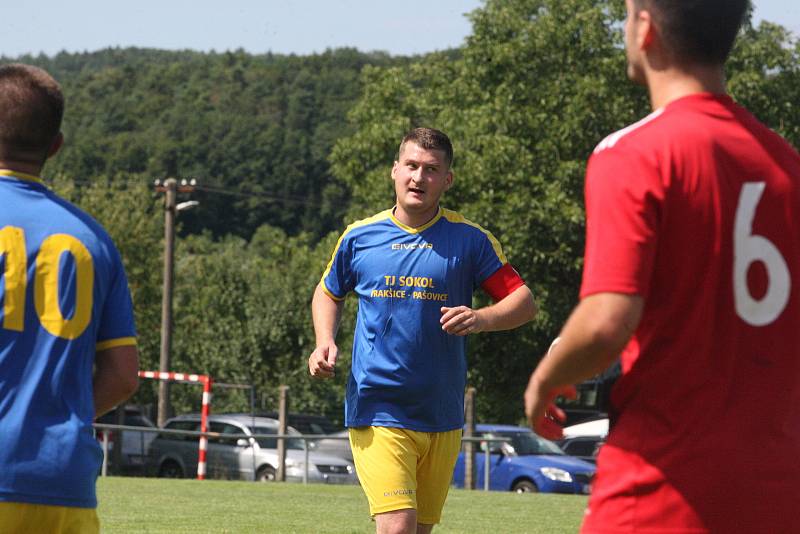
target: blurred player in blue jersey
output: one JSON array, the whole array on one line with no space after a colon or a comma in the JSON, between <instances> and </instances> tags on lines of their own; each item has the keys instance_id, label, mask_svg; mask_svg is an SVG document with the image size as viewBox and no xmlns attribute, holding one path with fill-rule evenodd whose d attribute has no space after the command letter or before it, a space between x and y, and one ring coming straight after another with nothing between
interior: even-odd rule
<instances>
[{"instance_id":1,"label":"blurred player in blue jersey","mask_svg":"<svg viewBox=\"0 0 800 534\"><path fill-rule=\"evenodd\" d=\"M515 328L531 320L537 311L529 288L506 260L499 243L490 233L455 212L439 207L440 196L453 184L453 147L444 132L418 127L403 138L392 172L396 195L396 206L346 227L313 297L312 308L317 345L308 362L312 377L332 378L338 353L335 337L345 296L354 291L359 300L351 370L347 381L345 425L350 429L350 439L358 475L367 496L378 533L429 533L440 519L460 445L464 416L463 400L466 383L466 334ZM480 309L471 309L473 291L481 286L496 303Z\"/></svg>"},{"instance_id":2,"label":"blurred player in blue jersey","mask_svg":"<svg viewBox=\"0 0 800 534\"><path fill-rule=\"evenodd\" d=\"M59 150L64 139L60 131L64 100L58 83L42 69L17 64L0 67L0 533L99 533L96 505L95 482L103 456L93 432L92 421L129 397L138 388L138 362L131 299L120 256L108 235L92 218L51 192L38 177L46 160Z\"/></svg>"}]
</instances>

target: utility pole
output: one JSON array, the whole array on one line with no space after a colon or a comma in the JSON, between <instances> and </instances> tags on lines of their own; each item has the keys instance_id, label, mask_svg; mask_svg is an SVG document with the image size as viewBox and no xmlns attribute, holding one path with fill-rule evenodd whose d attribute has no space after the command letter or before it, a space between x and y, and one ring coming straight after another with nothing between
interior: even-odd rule
<instances>
[{"instance_id":1,"label":"utility pole","mask_svg":"<svg viewBox=\"0 0 800 534\"><path fill-rule=\"evenodd\" d=\"M464 456L465 474L464 489L474 490L476 486L475 457L476 443L472 441L468 441L464 443L465 452ZM476 387L468 387L465 396L465 418L464 437L475 437L475 414L474 409L475 405ZM484 477L489 476L485 472Z\"/></svg>"},{"instance_id":2,"label":"utility pole","mask_svg":"<svg viewBox=\"0 0 800 534\"><path fill-rule=\"evenodd\" d=\"M156 179L155 186L156 191L165 193L165 238L162 303L161 334L159 372L170 372L170 357L172 341L172 315L174 264L175 220L177 211L194 207L198 203L192 201L180 204L176 204L178 192L193 192L195 183L194 179L189 183L184 179L179 186L177 179L169 178L162 183ZM168 380L159 380L157 426L163 427L171 412L169 389L170 385Z\"/></svg>"},{"instance_id":3,"label":"utility pole","mask_svg":"<svg viewBox=\"0 0 800 534\"><path fill-rule=\"evenodd\" d=\"M278 433L281 435L287 435L287 425L289 406L289 386L282 384L279 388L279 424ZM279 439L277 445L278 462L278 467L276 475L276 480L282 482L286 480L285 464L286 458L287 444L285 439ZM307 447L307 440L304 445Z\"/></svg>"}]
</instances>

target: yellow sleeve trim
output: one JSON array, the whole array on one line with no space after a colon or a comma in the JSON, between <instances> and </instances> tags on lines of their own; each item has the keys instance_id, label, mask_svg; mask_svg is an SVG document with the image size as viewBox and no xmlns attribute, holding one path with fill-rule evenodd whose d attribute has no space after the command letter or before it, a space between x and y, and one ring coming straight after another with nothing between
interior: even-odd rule
<instances>
[{"instance_id":1,"label":"yellow sleeve trim","mask_svg":"<svg viewBox=\"0 0 800 534\"><path fill-rule=\"evenodd\" d=\"M500 262L504 265L508 263L507 259L502 250L502 248L498 240L494 237L492 233L488 231L479 225L465 218L460 214L451 210L443 209L445 217L449 222L466 224L476 228L485 234L490 242Z\"/></svg>"},{"instance_id":2,"label":"yellow sleeve trim","mask_svg":"<svg viewBox=\"0 0 800 534\"><path fill-rule=\"evenodd\" d=\"M339 297L333 294L326 286L324 282L325 281L320 281L320 286L324 293L334 300L338 302L344 301L346 297Z\"/></svg>"},{"instance_id":3,"label":"yellow sleeve trim","mask_svg":"<svg viewBox=\"0 0 800 534\"><path fill-rule=\"evenodd\" d=\"M96 344L96 350L97 352L121 346L137 346L136 337L125 337L103 341Z\"/></svg>"}]
</instances>

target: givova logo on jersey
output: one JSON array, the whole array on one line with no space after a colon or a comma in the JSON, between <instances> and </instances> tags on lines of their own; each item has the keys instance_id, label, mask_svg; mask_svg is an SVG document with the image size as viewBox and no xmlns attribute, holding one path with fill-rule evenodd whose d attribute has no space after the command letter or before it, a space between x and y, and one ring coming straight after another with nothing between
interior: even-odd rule
<instances>
[{"instance_id":1,"label":"givova logo on jersey","mask_svg":"<svg viewBox=\"0 0 800 534\"><path fill-rule=\"evenodd\" d=\"M392 250L416 250L433 249L433 243L394 243L390 245Z\"/></svg>"}]
</instances>

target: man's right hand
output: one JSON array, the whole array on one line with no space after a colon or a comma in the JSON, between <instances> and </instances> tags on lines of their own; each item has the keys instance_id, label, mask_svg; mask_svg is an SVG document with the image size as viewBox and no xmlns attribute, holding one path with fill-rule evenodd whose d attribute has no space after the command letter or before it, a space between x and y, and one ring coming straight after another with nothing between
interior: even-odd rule
<instances>
[{"instance_id":1,"label":"man's right hand","mask_svg":"<svg viewBox=\"0 0 800 534\"><path fill-rule=\"evenodd\" d=\"M310 356L308 361L308 365L310 374L313 378L331 378L335 377L335 372L334 368L338 354L338 347L332 343L317 346Z\"/></svg>"}]
</instances>

